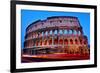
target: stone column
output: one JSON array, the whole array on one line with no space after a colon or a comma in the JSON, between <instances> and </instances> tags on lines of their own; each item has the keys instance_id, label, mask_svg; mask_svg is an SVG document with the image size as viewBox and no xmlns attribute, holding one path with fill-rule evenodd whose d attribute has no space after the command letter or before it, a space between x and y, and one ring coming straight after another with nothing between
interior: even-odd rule
<instances>
[{"instance_id":1,"label":"stone column","mask_svg":"<svg viewBox=\"0 0 100 73\"><path fill-rule=\"evenodd\" d=\"M40 46L40 38L38 41L38 46Z\"/></svg>"},{"instance_id":2,"label":"stone column","mask_svg":"<svg viewBox=\"0 0 100 73\"><path fill-rule=\"evenodd\" d=\"M60 36L60 30L58 28L58 35ZM58 38L58 45L60 45L59 42L60 37L59 36Z\"/></svg>"},{"instance_id":3,"label":"stone column","mask_svg":"<svg viewBox=\"0 0 100 73\"><path fill-rule=\"evenodd\" d=\"M54 37L52 37L52 46L54 46Z\"/></svg>"},{"instance_id":4,"label":"stone column","mask_svg":"<svg viewBox=\"0 0 100 73\"><path fill-rule=\"evenodd\" d=\"M79 35L79 30L77 30L77 35Z\"/></svg>"},{"instance_id":5,"label":"stone column","mask_svg":"<svg viewBox=\"0 0 100 73\"><path fill-rule=\"evenodd\" d=\"M49 30L47 34L48 34L49 37L50 35L50 31Z\"/></svg>"},{"instance_id":6,"label":"stone column","mask_svg":"<svg viewBox=\"0 0 100 73\"><path fill-rule=\"evenodd\" d=\"M59 47L59 29L57 29L57 40L58 40L57 44Z\"/></svg>"},{"instance_id":7,"label":"stone column","mask_svg":"<svg viewBox=\"0 0 100 73\"><path fill-rule=\"evenodd\" d=\"M54 39L53 34L54 36L54 29L52 32L52 46L54 46Z\"/></svg>"},{"instance_id":8,"label":"stone column","mask_svg":"<svg viewBox=\"0 0 100 73\"><path fill-rule=\"evenodd\" d=\"M67 30L68 36L69 34L69 30Z\"/></svg>"},{"instance_id":9,"label":"stone column","mask_svg":"<svg viewBox=\"0 0 100 73\"><path fill-rule=\"evenodd\" d=\"M47 38L47 47L49 44L49 38Z\"/></svg>"},{"instance_id":10,"label":"stone column","mask_svg":"<svg viewBox=\"0 0 100 73\"><path fill-rule=\"evenodd\" d=\"M46 32L44 30L43 35L44 37Z\"/></svg>"},{"instance_id":11,"label":"stone column","mask_svg":"<svg viewBox=\"0 0 100 73\"><path fill-rule=\"evenodd\" d=\"M35 32L35 37L36 39L37 35Z\"/></svg>"},{"instance_id":12,"label":"stone column","mask_svg":"<svg viewBox=\"0 0 100 73\"><path fill-rule=\"evenodd\" d=\"M72 30L72 35L74 35L74 30Z\"/></svg>"},{"instance_id":13,"label":"stone column","mask_svg":"<svg viewBox=\"0 0 100 73\"><path fill-rule=\"evenodd\" d=\"M62 29L63 35L63 49L64 47L64 29Z\"/></svg>"},{"instance_id":14,"label":"stone column","mask_svg":"<svg viewBox=\"0 0 100 73\"><path fill-rule=\"evenodd\" d=\"M42 38L42 46L44 46L44 40L46 39Z\"/></svg>"},{"instance_id":15,"label":"stone column","mask_svg":"<svg viewBox=\"0 0 100 73\"><path fill-rule=\"evenodd\" d=\"M42 32L40 32L40 37L42 37Z\"/></svg>"},{"instance_id":16,"label":"stone column","mask_svg":"<svg viewBox=\"0 0 100 73\"><path fill-rule=\"evenodd\" d=\"M64 34L64 29L62 29L63 34L62 32L63 36Z\"/></svg>"}]
</instances>

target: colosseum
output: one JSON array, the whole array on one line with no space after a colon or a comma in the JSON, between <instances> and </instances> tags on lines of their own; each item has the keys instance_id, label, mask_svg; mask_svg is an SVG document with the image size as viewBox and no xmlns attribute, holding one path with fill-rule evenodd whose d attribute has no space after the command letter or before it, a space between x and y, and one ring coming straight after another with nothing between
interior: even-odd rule
<instances>
[{"instance_id":1,"label":"colosseum","mask_svg":"<svg viewBox=\"0 0 100 73\"><path fill-rule=\"evenodd\" d=\"M81 24L80 23L77 17L71 16L54 16L50 17L46 18L48 19L43 20L39 20L32 23L26 28L25 38L24 45L23 54L39 56L38 55L44 56L43 55L53 55L51 56L50 57L52 57L55 55L53 54L59 55L64 54L73 56L74 55L78 56L79 55L86 55L85 58L88 54L89 57L90 47L89 49L88 39L86 35L84 35ZM90 57L86 58L89 59L89 58ZM58 57L60 56L56 56ZM49 56L48 57L49 58Z\"/></svg>"}]
</instances>

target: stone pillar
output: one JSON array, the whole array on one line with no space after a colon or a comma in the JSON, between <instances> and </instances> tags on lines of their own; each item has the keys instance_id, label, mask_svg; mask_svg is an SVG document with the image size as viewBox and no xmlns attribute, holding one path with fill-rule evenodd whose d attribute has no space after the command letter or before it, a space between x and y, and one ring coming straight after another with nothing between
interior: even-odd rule
<instances>
[{"instance_id":1,"label":"stone pillar","mask_svg":"<svg viewBox=\"0 0 100 73\"><path fill-rule=\"evenodd\" d=\"M37 38L37 33L35 33L35 38Z\"/></svg>"},{"instance_id":2,"label":"stone pillar","mask_svg":"<svg viewBox=\"0 0 100 73\"><path fill-rule=\"evenodd\" d=\"M72 30L72 35L74 35L74 30Z\"/></svg>"},{"instance_id":3,"label":"stone pillar","mask_svg":"<svg viewBox=\"0 0 100 73\"><path fill-rule=\"evenodd\" d=\"M47 38L47 47L49 44L49 38Z\"/></svg>"},{"instance_id":4,"label":"stone pillar","mask_svg":"<svg viewBox=\"0 0 100 73\"><path fill-rule=\"evenodd\" d=\"M67 30L68 36L69 34L69 30Z\"/></svg>"},{"instance_id":5,"label":"stone pillar","mask_svg":"<svg viewBox=\"0 0 100 73\"><path fill-rule=\"evenodd\" d=\"M63 49L64 47L64 37L63 38ZM63 35L64 35L64 29L62 29Z\"/></svg>"},{"instance_id":6,"label":"stone pillar","mask_svg":"<svg viewBox=\"0 0 100 73\"><path fill-rule=\"evenodd\" d=\"M54 46L54 37L52 37L52 46Z\"/></svg>"},{"instance_id":7,"label":"stone pillar","mask_svg":"<svg viewBox=\"0 0 100 73\"><path fill-rule=\"evenodd\" d=\"M53 38L54 34L54 29L52 32L52 46L54 46L54 36Z\"/></svg>"},{"instance_id":8,"label":"stone pillar","mask_svg":"<svg viewBox=\"0 0 100 73\"><path fill-rule=\"evenodd\" d=\"M37 38L39 38L39 32L37 32Z\"/></svg>"},{"instance_id":9,"label":"stone pillar","mask_svg":"<svg viewBox=\"0 0 100 73\"><path fill-rule=\"evenodd\" d=\"M44 30L43 35L44 37L46 32Z\"/></svg>"},{"instance_id":10,"label":"stone pillar","mask_svg":"<svg viewBox=\"0 0 100 73\"><path fill-rule=\"evenodd\" d=\"M33 35L34 39L35 37L35 32Z\"/></svg>"},{"instance_id":11,"label":"stone pillar","mask_svg":"<svg viewBox=\"0 0 100 73\"><path fill-rule=\"evenodd\" d=\"M40 32L40 37L42 37L42 32Z\"/></svg>"},{"instance_id":12,"label":"stone pillar","mask_svg":"<svg viewBox=\"0 0 100 73\"><path fill-rule=\"evenodd\" d=\"M77 35L79 35L79 30L77 30Z\"/></svg>"},{"instance_id":13,"label":"stone pillar","mask_svg":"<svg viewBox=\"0 0 100 73\"><path fill-rule=\"evenodd\" d=\"M39 37L41 37L41 32L39 32Z\"/></svg>"},{"instance_id":14,"label":"stone pillar","mask_svg":"<svg viewBox=\"0 0 100 73\"><path fill-rule=\"evenodd\" d=\"M52 33L53 37L54 35L54 31L56 30L53 30Z\"/></svg>"},{"instance_id":15,"label":"stone pillar","mask_svg":"<svg viewBox=\"0 0 100 73\"><path fill-rule=\"evenodd\" d=\"M50 36L50 29L48 32L48 36Z\"/></svg>"},{"instance_id":16,"label":"stone pillar","mask_svg":"<svg viewBox=\"0 0 100 73\"><path fill-rule=\"evenodd\" d=\"M42 47L44 44L44 38L42 38Z\"/></svg>"},{"instance_id":17,"label":"stone pillar","mask_svg":"<svg viewBox=\"0 0 100 73\"><path fill-rule=\"evenodd\" d=\"M59 30L58 28L57 33L58 45L59 47Z\"/></svg>"},{"instance_id":18,"label":"stone pillar","mask_svg":"<svg viewBox=\"0 0 100 73\"><path fill-rule=\"evenodd\" d=\"M57 33L59 36L59 30L58 28Z\"/></svg>"},{"instance_id":19,"label":"stone pillar","mask_svg":"<svg viewBox=\"0 0 100 73\"><path fill-rule=\"evenodd\" d=\"M64 29L62 29L63 34L62 32L63 36L64 34Z\"/></svg>"},{"instance_id":20,"label":"stone pillar","mask_svg":"<svg viewBox=\"0 0 100 73\"><path fill-rule=\"evenodd\" d=\"M40 46L40 39L38 39L38 46Z\"/></svg>"}]
</instances>

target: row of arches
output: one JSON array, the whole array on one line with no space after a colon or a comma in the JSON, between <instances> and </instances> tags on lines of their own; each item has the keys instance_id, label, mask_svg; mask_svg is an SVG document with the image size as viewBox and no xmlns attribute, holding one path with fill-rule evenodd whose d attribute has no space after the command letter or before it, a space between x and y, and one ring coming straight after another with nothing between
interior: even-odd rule
<instances>
[{"instance_id":1,"label":"row of arches","mask_svg":"<svg viewBox=\"0 0 100 73\"><path fill-rule=\"evenodd\" d=\"M53 30L40 32L34 33L35 32L28 34L27 33L26 39L29 39L41 37L52 35L82 35L82 32L79 30L69 30L65 29L62 29L58 30Z\"/></svg>"},{"instance_id":2,"label":"row of arches","mask_svg":"<svg viewBox=\"0 0 100 73\"><path fill-rule=\"evenodd\" d=\"M42 32L42 35L55 34L80 34L78 35L82 34L81 31L77 30L71 30L62 29L58 30L54 30L46 31Z\"/></svg>"},{"instance_id":3,"label":"row of arches","mask_svg":"<svg viewBox=\"0 0 100 73\"><path fill-rule=\"evenodd\" d=\"M62 44L66 45L71 44L69 45L75 44L79 45L79 44L83 45L82 44L86 45L87 44L87 40L80 40L74 39L76 40L70 39L53 39L55 40L49 39L51 40L47 40L41 41L43 40L39 41L36 41L36 46L41 45L58 45L56 44L64 45Z\"/></svg>"},{"instance_id":4,"label":"row of arches","mask_svg":"<svg viewBox=\"0 0 100 73\"><path fill-rule=\"evenodd\" d=\"M87 45L87 43L88 43L86 39L79 39L81 40L77 39L73 39L71 38L69 39L65 38L67 39L59 38L52 38L48 39L43 39L45 40L39 39L38 41L38 39L34 41L33 40L27 41L25 43L25 47L29 47L38 46L50 46L48 45L52 46L57 45L59 46L59 45L63 46L72 45Z\"/></svg>"},{"instance_id":5,"label":"row of arches","mask_svg":"<svg viewBox=\"0 0 100 73\"><path fill-rule=\"evenodd\" d=\"M43 54L48 54L57 53L61 53L74 54L89 54L89 48L86 46L82 46L74 47L76 46L70 47L67 46L66 48L43 48L39 49L37 48L31 49L33 48L29 49L27 49L23 52L26 53L28 53L32 55Z\"/></svg>"}]
</instances>

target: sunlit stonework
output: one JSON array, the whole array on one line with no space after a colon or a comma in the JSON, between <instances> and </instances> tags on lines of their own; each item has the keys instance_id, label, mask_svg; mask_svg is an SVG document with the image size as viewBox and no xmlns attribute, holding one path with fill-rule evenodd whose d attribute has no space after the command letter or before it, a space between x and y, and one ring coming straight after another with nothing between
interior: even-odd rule
<instances>
[{"instance_id":1,"label":"sunlit stonework","mask_svg":"<svg viewBox=\"0 0 100 73\"><path fill-rule=\"evenodd\" d=\"M54 16L52 17L48 17L47 19L43 20L39 20L35 22L34 22L31 24L26 28L26 32L24 44L23 54L26 55L34 55L36 56L41 55L41 59L43 56L44 55L50 55L46 58L53 58L53 56L53 55L58 54L62 54L71 55L72 58L75 54L77 56L81 55L85 55L86 59L88 59L87 54L89 57L89 50L90 52L88 41L88 39L86 35L84 35L81 24L80 23L77 17L69 16ZM59 58L63 58L67 59L64 57L63 57L58 56L57 59ZM76 59L78 58L73 58ZM52 56L50 56L51 54Z\"/></svg>"}]
</instances>

